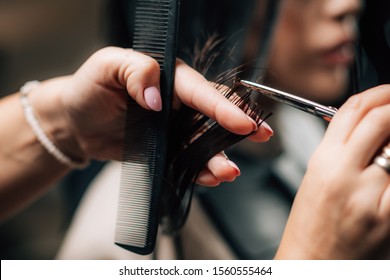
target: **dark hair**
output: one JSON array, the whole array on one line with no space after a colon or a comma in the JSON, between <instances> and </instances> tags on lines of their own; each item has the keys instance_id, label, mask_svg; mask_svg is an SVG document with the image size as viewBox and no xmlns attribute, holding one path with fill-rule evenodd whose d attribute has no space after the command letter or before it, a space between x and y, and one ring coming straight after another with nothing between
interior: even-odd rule
<instances>
[{"instance_id":1,"label":"dark hair","mask_svg":"<svg viewBox=\"0 0 390 280\"><path fill-rule=\"evenodd\" d=\"M229 132L212 119L184 105L176 114L171 129L168 152L168 162L166 176L166 183L163 191L162 202L162 224L165 231L171 233L177 231L184 223L187 217L190 207L193 192L194 182L202 169L209 160L218 153L227 149L250 135L240 135ZM250 70L244 65L224 72L214 80L215 86L227 99L240 108L260 126L263 121L268 118L271 114L264 116L264 112L259 104L252 99L253 92L240 85L240 76ZM209 69L211 64L220 52L217 47L222 41L216 36L211 36L202 49L197 50L193 61L203 74Z\"/></svg>"}]
</instances>

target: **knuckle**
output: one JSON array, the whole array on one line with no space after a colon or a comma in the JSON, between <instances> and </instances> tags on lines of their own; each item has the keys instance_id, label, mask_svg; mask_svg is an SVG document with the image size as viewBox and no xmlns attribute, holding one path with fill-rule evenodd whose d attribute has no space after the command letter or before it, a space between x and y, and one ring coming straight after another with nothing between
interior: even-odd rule
<instances>
[{"instance_id":1,"label":"knuckle","mask_svg":"<svg viewBox=\"0 0 390 280\"><path fill-rule=\"evenodd\" d=\"M143 69L143 72L144 70L145 74L150 75L157 73L159 73L160 69L160 67L157 61L154 59L148 56L145 56L145 59L142 65Z\"/></svg>"},{"instance_id":2,"label":"knuckle","mask_svg":"<svg viewBox=\"0 0 390 280\"><path fill-rule=\"evenodd\" d=\"M119 48L118 47L108 46L103 48L102 48L95 52L93 56L98 57L110 57L117 52Z\"/></svg>"},{"instance_id":3,"label":"knuckle","mask_svg":"<svg viewBox=\"0 0 390 280\"><path fill-rule=\"evenodd\" d=\"M199 111L202 107L205 108L211 108L211 110L203 113L207 113L210 117L214 118L214 114L216 109L216 105L214 95L214 91L212 91L211 92L209 83L205 80L204 80L195 85L191 91L191 102L194 108L195 109ZM206 105L205 100L207 100L207 104ZM206 94L210 96L205 96Z\"/></svg>"},{"instance_id":4,"label":"knuckle","mask_svg":"<svg viewBox=\"0 0 390 280\"><path fill-rule=\"evenodd\" d=\"M346 107L353 109L355 109L355 110L361 107L362 107L365 102L362 100L364 99L363 95L359 94L352 95L354 96L349 97L345 104Z\"/></svg>"},{"instance_id":5,"label":"knuckle","mask_svg":"<svg viewBox=\"0 0 390 280\"><path fill-rule=\"evenodd\" d=\"M380 92L383 92L387 94L390 94L390 84L382 84L384 85L380 85L375 88L376 89Z\"/></svg>"},{"instance_id":6,"label":"knuckle","mask_svg":"<svg viewBox=\"0 0 390 280\"><path fill-rule=\"evenodd\" d=\"M192 105L193 109L198 110L199 110L199 103L198 93L203 91L200 90L201 86L202 85L198 84L192 88L190 92L190 102Z\"/></svg>"},{"instance_id":7,"label":"knuckle","mask_svg":"<svg viewBox=\"0 0 390 280\"><path fill-rule=\"evenodd\" d=\"M387 112L386 108L377 107L369 111L366 117L369 122L375 124L375 126L382 130L389 129L389 120L390 119L386 118Z\"/></svg>"},{"instance_id":8,"label":"knuckle","mask_svg":"<svg viewBox=\"0 0 390 280\"><path fill-rule=\"evenodd\" d=\"M118 50L118 48L113 46L105 46L107 47L103 47L100 51L104 53L107 52L112 52Z\"/></svg>"}]
</instances>

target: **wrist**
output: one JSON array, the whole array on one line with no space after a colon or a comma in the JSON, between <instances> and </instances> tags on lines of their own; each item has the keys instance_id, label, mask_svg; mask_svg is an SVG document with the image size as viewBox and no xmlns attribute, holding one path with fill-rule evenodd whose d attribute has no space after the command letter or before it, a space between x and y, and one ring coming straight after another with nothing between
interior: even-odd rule
<instances>
[{"instance_id":1,"label":"wrist","mask_svg":"<svg viewBox=\"0 0 390 280\"><path fill-rule=\"evenodd\" d=\"M55 147L61 153L70 160L70 162L59 160L63 163L71 167L83 167L88 162L88 158L80 146L76 136L72 131L65 113L61 100L61 95L66 94L67 84L68 77L61 77L45 81L34 87L28 92L28 99L30 103L40 127L47 138ZM46 147L49 153L53 154L50 150Z\"/></svg>"}]
</instances>

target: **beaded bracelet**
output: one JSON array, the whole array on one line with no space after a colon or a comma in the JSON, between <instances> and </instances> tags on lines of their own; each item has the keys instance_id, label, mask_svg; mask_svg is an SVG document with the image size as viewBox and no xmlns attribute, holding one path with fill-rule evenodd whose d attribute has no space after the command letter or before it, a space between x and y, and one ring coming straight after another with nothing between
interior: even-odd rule
<instances>
[{"instance_id":1,"label":"beaded bracelet","mask_svg":"<svg viewBox=\"0 0 390 280\"><path fill-rule=\"evenodd\" d=\"M47 136L41 127L35 115L32 107L29 101L28 96L29 92L38 86L39 86L40 82L35 80L33 81L28 81L25 85L21 87L20 91L21 95L21 104L23 108L26 120L32 129L36 137L40 143L47 151L50 154L55 158L61 163L71 168L85 168L89 161L79 162L75 161L70 158L60 151L54 144Z\"/></svg>"}]
</instances>

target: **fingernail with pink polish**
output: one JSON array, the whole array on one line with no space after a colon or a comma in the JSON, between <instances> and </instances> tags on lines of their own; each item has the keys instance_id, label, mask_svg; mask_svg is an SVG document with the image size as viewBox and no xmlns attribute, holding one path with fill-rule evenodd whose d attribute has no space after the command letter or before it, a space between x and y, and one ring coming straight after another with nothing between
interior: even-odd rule
<instances>
[{"instance_id":1,"label":"fingernail with pink polish","mask_svg":"<svg viewBox=\"0 0 390 280\"><path fill-rule=\"evenodd\" d=\"M158 88L156 87L149 87L144 90L144 96L146 104L153 110L156 111L161 111L162 109L162 102L160 92Z\"/></svg>"},{"instance_id":2,"label":"fingernail with pink polish","mask_svg":"<svg viewBox=\"0 0 390 280\"><path fill-rule=\"evenodd\" d=\"M261 125L270 135L271 137L274 133L274 132L270 126L264 121L261 123Z\"/></svg>"},{"instance_id":3,"label":"fingernail with pink polish","mask_svg":"<svg viewBox=\"0 0 390 280\"><path fill-rule=\"evenodd\" d=\"M227 160L228 164L235 169L236 173L236 176L240 176L241 173L240 170L236 164L230 160Z\"/></svg>"},{"instance_id":4,"label":"fingernail with pink polish","mask_svg":"<svg viewBox=\"0 0 390 280\"><path fill-rule=\"evenodd\" d=\"M257 131L258 129L258 125L257 124L251 117L247 116L247 117L251 122L253 127L253 131Z\"/></svg>"}]
</instances>

